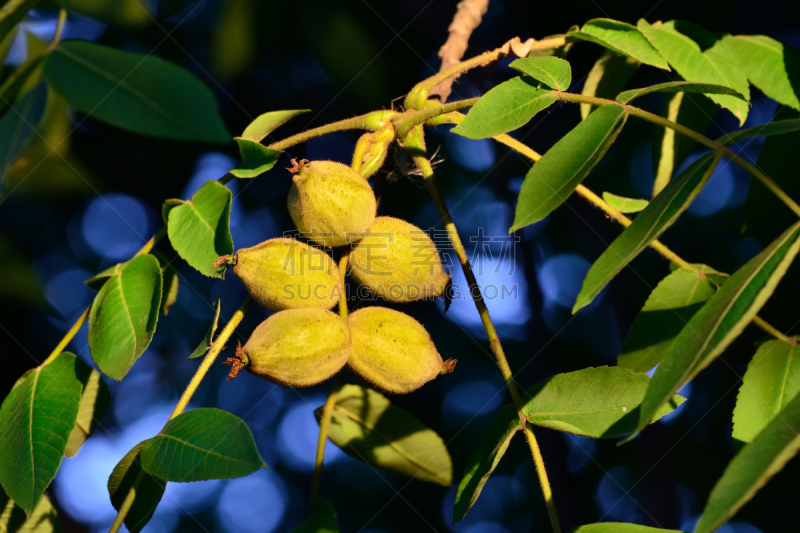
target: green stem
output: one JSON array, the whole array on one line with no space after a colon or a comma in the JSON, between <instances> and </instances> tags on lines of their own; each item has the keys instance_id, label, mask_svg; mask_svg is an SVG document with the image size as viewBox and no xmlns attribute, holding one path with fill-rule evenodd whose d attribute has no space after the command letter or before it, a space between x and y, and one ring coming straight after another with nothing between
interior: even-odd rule
<instances>
[{"instance_id":1,"label":"green stem","mask_svg":"<svg viewBox=\"0 0 800 533\"><path fill-rule=\"evenodd\" d=\"M117 533L121 527L135 500L136 496L136 489L140 483L144 475L144 470L140 468L139 472L125 499L121 505L117 515L108 533Z\"/></svg>"},{"instance_id":2,"label":"green stem","mask_svg":"<svg viewBox=\"0 0 800 533\"><path fill-rule=\"evenodd\" d=\"M62 7L59 11L59 14L53 38L49 46L51 50L55 48L60 41L62 36L64 27L66 22L68 13L66 7Z\"/></svg>"},{"instance_id":3,"label":"green stem","mask_svg":"<svg viewBox=\"0 0 800 533\"><path fill-rule=\"evenodd\" d=\"M476 97L441 105L437 105L418 111L412 111L396 115L392 119L397 138L403 138L416 126L436 117L464 108L473 106L481 97Z\"/></svg>"},{"instance_id":4,"label":"green stem","mask_svg":"<svg viewBox=\"0 0 800 533\"><path fill-rule=\"evenodd\" d=\"M800 206L763 172L731 151L725 144L717 142L687 127L636 107L626 104L622 104L612 100L563 92L555 91L556 96L562 101L578 103L586 103L599 106L611 104L619 105L625 108L630 114L666 128L670 129L716 151L720 151L729 159L744 169L763 184L798 216L800 217Z\"/></svg>"},{"instance_id":5,"label":"green stem","mask_svg":"<svg viewBox=\"0 0 800 533\"><path fill-rule=\"evenodd\" d=\"M412 133L412 137L405 143L422 174L428 189L435 202L451 243L459 260L473 299L488 337L491 348L513 401L525 426L526 439L530 448L554 533L561 533L560 525L554 503L551 489L543 458L534 434L527 426L526 417L522 410L524 404L521 392L515 381L496 329L490 316L464 247L448 209L429 160L424 154L425 149L420 126L419 133Z\"/></svg>"},{"instance_id":6,"label":"green stem","mask_svg":"<svg viewBox=\"0 0 800 533\"><path fill-rule=\"evenodd\" d=\"M333 379L330 392L323 407L323 409L320 419L320 430L318 438L314 471L312 485L311 503L312 507L316 502L319 496L324 456L328 433L333 411L337 396L342 384L342 375L341 372L335 375Z\"/></svg>"},{"instance_id":7,"label":"green stem","mask_svg":"<svg viewBox=\"0 0 800 533\"><path fill-rule=\"evenodd\" d=\"M282 151L288 148L322 135L333 132L354 129L363 129L368 130L372 129L368 123L374 114L373 112L348 119L346 119L331 123L299 133L267 146L272 149Z\"/></svg>"}]
</instances>

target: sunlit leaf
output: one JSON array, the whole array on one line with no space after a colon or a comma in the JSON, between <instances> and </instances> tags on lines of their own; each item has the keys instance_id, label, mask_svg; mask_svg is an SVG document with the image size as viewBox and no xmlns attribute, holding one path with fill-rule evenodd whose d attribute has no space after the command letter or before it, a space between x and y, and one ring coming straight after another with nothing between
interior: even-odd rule
<instances>
[{"instance_id":1,"label":"sunlit leaf","mask_svg":"<svg viewBox=\"0 0 800 533\"><path fill-rule=\"evenodd\" d=\"M167 316L170 308L177 302L179 287L179 277L175 268L170 264L165 264L162 269L163 283L163 293L161 305L162 315Z\"/></svg>"},{"instance_id":2,"label":"sunlit leaf","mask_svg":"<svg viewBox=\"0 0 800 533\"><path fill-rule=\"evenodd\" d=\"M797 95L800 91L800 50L783 44L769 37L761 35L751 35L749 36L725 36L722 40L735 56L748 79L766 95L782 104L800 111L800 99Z\"/></svg>"},{"instance_id":3,"label":"sunlit leaf","mask_svg":"<svg viewBox=\"0 0 800 533\"><path fill-rule=\"evenodd\" d=\"M510 231L514 231L541 220L564 202L603 156L613 143L629 115L622 106L612 104L600 107L552 146L529 170L522 185L516 209L515 219Z\"/></svg>"},{"instance_id":4,"label":"sunlit leaf","mask_svg":"<svg viewBox=\"0 0 800 533\"><path fill-rule=\"evenodd\" d=\"M595 62L584 83L581 94L585 96L592 96L600 98L612 99L623 90L641 64L639 61L611 52L607 52ZM586 118L597 106L581 102L580 109L582 119Z\"/></svg>"},{"instance_id":5,"label":"sunlit leaf","mask_svg":"<svg viewBox=\"0 0 800 533\"><path fill-rule=\"evenodd\" d=\"M85 441L95 430L101 418L109 406L111 398L109 390L100 373L96 371L80 360L76 360L76 374L82 385L81 399L75 426L70 434L65 454L68 458L74 456Z\"/></svg>"},{"instance_id":6,"label":"sunlit leaf","mask_svg":"<svg viewBox=\"0 0 800 533\"><path fill-rule=\"evenodd\" d=\"M760 346L750 363L742 381L733 415L733 438L737 441L746 443L752 441L756 436L800 391L800 349L795 342L788 342L780 340L770 340Z\"/></svg>"},{"instance_id":7,"label":"sunlit leaf","mask_svg":"<svg viewBox=\"0 0 800 533\"><path fill-rule=\"evenodd\" d=\"M291 530L291 533L339 533L337 516L333 505L326 500L319 498L312 507L311 513L309 517L297 527Z\"/></svg>"},{"instance_id":8,"label":"sunlit leaf","mask_svg":"<svg viewBox=\"0 0 800 533\"><path fill-rule=\"evenodd\" d=\"M714 531L730 518L794 456L800 448L800 395L796 395L755 437L736 454L712 490L705 508L695 530L696 533L710 533Z\"/></svg>"},{"instance_id":9,"label":"sunlit leaf","mask_svg":"<svg viewBox=\"0 0 800 533\"><path fill-rule=\"evenodd\" d=\"M596 43L617 53L656 67L669 70L669 66L666 60L660 56L659 52L654 48L636 27L623 22L601 18L589 20L579 31L570 31L567 36Z\"/></svg>"},{"instance_id":10,"label":"sunlit leaf","mask_svg":"<svg viewBox=\"0 0 800 533\"><path fill-rule=\"evenodd\" d=\"M54 89L66 99L72 107L97 119L132 132L164 138L189 141L226 142L231 139L220 116L213 95L205 85L183 68L153 56L125 52L85 41L72 40L62 42L52 51L44 66L44 76Z\"/></svg>"},{"instance_id":11,"label":"sunlit leaf","mask_svg":"<svg viewBox=\"0 0 800 533\"><path fill-rule=\"evenodd\" d=\"M638 28L648 40L684 79L691 82L706 83L727 86L750 100L749 85L745 73L739 68L735 55L726 45L724 41L720 41L711 33L696 25L681 21L669 21L657 27L641 19L638 23ZM708 95L712 100L729 110L739 119L740 125L745 123L749 109L748 103L729 95Z\"/></svg>"},{"instance_id":12,"label":"sunlit leaf","mask_svg":"<svg viewBox=\"0 0 800 533\"><path fill-rule=\"evenodd\" d=\"M259 116L245 129L239 138L259 143L267 136L279 127L293 118L310 111L308 108L301 110L291 110L267 112Z\"/></svg>"},{"instance_id":13,"label":"sunlit leaf","mask_svg":"<svg viewBox=\"0 0 800 533\"><path fill-rule=\"evenodd\" d=\"M115 274L109 277L96 296L91 308L89 319L89 342L92 358L104 374L118 380L123 378L150 343L156 328L162 292L162 277L160 265L155 257L146 254L135 257L126 263L115 266Z\"/></svg>"},{"instance_id":14,"label":"sunlit leaf","mask_svg":"<svg viewBox=\"0 0 800 533\"><path fill-rule=\"evenodd\" d=\"M142 530L152 517L165 491L167 482L157 478L143 471L141 464L141 451L146 441L138 444L127 453L114 468L108 480L107 486L112 505L115 509L119 510L131 489L135 486L135 498L124 521L125 525L131 533L137 533Z\"/></svg>"},{"instance_id":15,"label":"sunlit leaf","mask_svg":"<svg viewBox=\"0 0 800 533\"><path fill-rule=\"evenodd\" d=\"M328 435L330 440L351 456L374 466L420 480L448 486L452 483L452 465L449 453L441 437L405 410L394 405L385 397L376 391L348 383L340 390L334 408ZM321 408L314 411L319 421Z\"/></svg>"},{"instance_id":16,"label":"sunlit leaf","mask_svg":"<svg viewBox=\"0 0 800 533\"><path fill-rule=\"evenodd\" d=\"M145 471L163 480L181 482L234 478L248 475L266 466L258 453L252 434L244 421L232 414L216 408L201 408L186 412L170 420L156 437L146 440L141 450L141 464Z\"/></svg>"},{"instance_id":17,"label":"sunlit leaf","mask_svg":"<svg viewBox=\"0 0 800 533\"><path fill-rule=\"evenodd\" d=\"M625 91L616 96L616 100L621 103L628 103L635 99L648 94L655 93L673 93L682 92L687 93L706 94L729 95L740 99L746 102L746 98L735 90L726 86L707 83L700 83L685 81L674 81L654 85L647 87Z\"/></svg>"},{"instance_id":18,"label":"sunlit leaf","mask_svg":"<svg viewBox=\"0 0 800 533\"><path fill-rule=\"evenodd\" d=\"M47 97L47 89L44 83L39 85L23 96L7 110L0 120L0 189L3 185L10 168L22 153L27 144L36 134L36 129L44 114Z\"/></svg>"},{"instance_id":19,"label":"sunlit leaf","mask_svg":"<svg viewBox=\"0 0 800 533\"><path fill-rule=\"evenodd\" d=\"M4 533L60 533L63 529L56 512L47 496L41 498L29 517L22 509L0 489L0 530Z\"/></svg>"},{"instance_id":20,"label":"sunlit leaf","mask_svg":"<svg viewBox=\"0 0 800 533\"><path fill-rule=\"evenodd\" d=\"M501 409L492 424L483 435L480 446L472 456L466 466L464 475L459 485L454 507L454 523L460 522L477 500L484 486L505 453L513 437L522 427L519 413L512 404Z\"/></svg>"},{"instance_id":21,"label":"sunlit leaf","mask_svg":"<svg viewBox=\"0 0 800 533\"><path fill-rule=\"evenodd\" d=\"M641 211L647 206L649 202L643 199L633 199L620 196L607 192L603 192L602 196L605 202L609 204L613 208L622 213L636 213Z\"/></svg>"},{"instance_id":22,"label":"sunlit leaf","mask_svg":"<svg viewBox=\"0 0 800 533\"><path fill-rule=\"evenodd\" d=\"M699 271L682 268L671 273L662 280L651 293L643 307L635 319L625 340L617 360L618 366L631 369L637 372L647 372L659 363L672 345L676 337L691 318L716 291L717 286L707 274L715 271L702 264Z\"/></svg>"},{"instance_id":23,"label":"sunlit leaf","mask_svg":"<svg viewBox=\"0 0 800 533\"><path fill-rule=\"evenodd\" d=\"M612 438L622 436L635 428L639 418L639 408L650 381L648 375L617 367L584 368L571 373L557 374L538 383L526 391L523 411L528 417L529 423L561 431L594 438ZM670 412L686 400L677 394L658 411L656 419Z\"/></svg>"},{"instance_id":24,"label":"sunlit leaf","mask_svg":"<svg viewBox=\"0 0 800 533\"><path fill-rule=\"evenodd\" d=\"M549 57L541 57L521 58L512 62L509 66L541 82L554 90L565 91L569 89L571 82L571 69L570 65L566 60L556 57L551 56Z\"/></svg>"},{"instance_id":25,"label":"sunlit leaf","mask_svg":"<svg viewBox=\"0 0 800 533\"><path fill-rule=\"evenodd\" d=\"M238 144L242 160L230 173L239 178L252 178L264 173L273 168L279 159L282 152L268 148L258 142L240 138L234 138Z\"/></svg>"},{"instance_id":26,"label":"sunlit leaf","mask_svg":"<svg viewBox=\"0 0 800 533\"><path fill-rule=\"evenodd\" d=\"M221 301L218 295L214 307L215 314L212 322L206 334L198 346L190 356L189 359L201 357L207 352L213 342L218 324L221 306Z\"/></svg>"},{"instance_id":27,"label":"sunlit leaf","mask_svg":"<svg viewBox=\"0 0 800 533\"><path fill-rule=\"evenodd\" d=\"M590 304L605 286L626 266L654 240L673 224L681 214L685 211L713 173L721 154L708 153L694 161L659 194L648 205L636 218L631 225L620 234L594 263L587 274L573 309L573 313Z\"/></svg>"},{"instance_id":28,"label":"sunlit leaf","mask_svg":"<svg viewBox=\"0 0 800 533\"><path fill-rule=\"evenodd\" d=\"M768 300L800 248L800 223L796 223L756 256L735 272L692 318L682 330L656 370L642 405L640 420L636 433L649 423L664 403L670 399L677 390L714 360L743 330Z\"/></svg>"},{"instance_id":29,"label":"sunlit leaf","mask_svg":"<svg viewBox=\"0 0 800 533\"><path fill-rule=\"evenodd\" d=\"M212 268L215 262L220 256L232 254L234 250L233 243L230 233L230 212L232 200L232 193L228 188L216 181L210 179L192 197L189 201L169 201L172 207L168 211L168 220L167 227L169 240L176 252L191 266L206 276L224 278L225 265Z\"/></svg>"},{"instance_id":30,"label":"sunlit leaf","mask_svg":"<svg viewBox=\"0 0 800 533\"><path fill-rule=\"evenodd\" d=\"M54 477L62 459L78 414L82 386L76 374L75 356L65 351L48 364L33 369L16 385L5 399L0 410L0 483L8 496L29 515L33 512L43 493Z\"/></svg>"},{"instance_id":31,"label":"sunlit leaf","mask_svg":"<svg viewBox=\"0 0 800 533\"><path fill-rule=\"evenodd\" d=\"M522 77L517 77L500 84L490 90L471 108L466 117L461 123L451 130L454 133L473 139L480 139L490 137L518 129L527 123L539 112L553 104L557 99L552 91L535 87L530 81Z\"/></svg>"}]
</instances>

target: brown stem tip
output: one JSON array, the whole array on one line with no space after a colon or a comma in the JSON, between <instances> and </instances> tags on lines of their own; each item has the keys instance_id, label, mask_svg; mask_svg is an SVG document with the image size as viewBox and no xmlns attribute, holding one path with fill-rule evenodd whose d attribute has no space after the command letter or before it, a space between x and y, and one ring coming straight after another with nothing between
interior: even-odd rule
<instances>
[{"instance_id":1,"label":"brown stem tip","mask_svg":"<svg viewBox=\"0 0 800 533\"><path fill-rule=\"evenodd\" d=\"M237 348L234 357L227 358L223 363L225 365L232 366L227 381L229 381L237 377L241 369L245 367L248 363L242 349L241 342L237 340Z\"/></svg>"},{"instance_id":2,"label":"brown stem tip","mask_svg":"<svg viewBox=\"0 0 800 533\"><path fill-rule=\"evenodd\" d=\"M457 359L452 358L444 361L442 369L440 372L440 375L444 375L449 374L453 372L457 363Z\"/></svg>"},{"instance_id":3,"label":"brown stem tip","mask_svg":"<svg viewBox=\"0 0 800 533\"><path fill-rule=\"evenodd\" d=\"M295 174L299 173L303 167L309 164L309 161L305 159L298 160L293 158L291 161L291 167L287 167L290 173Z\"/></svg>"},{"instance_id":4,"label":"brown stem tip","mask_svg":"<svg viewBox=\"0 0 800 533\"><path fill-rule=\"evenodd\" d=\"M215 269L224 264L233 264L234 262L234 257L231 255L223 255L216 260L212 266L212 269Z\"/></svg>"}]
</instances>

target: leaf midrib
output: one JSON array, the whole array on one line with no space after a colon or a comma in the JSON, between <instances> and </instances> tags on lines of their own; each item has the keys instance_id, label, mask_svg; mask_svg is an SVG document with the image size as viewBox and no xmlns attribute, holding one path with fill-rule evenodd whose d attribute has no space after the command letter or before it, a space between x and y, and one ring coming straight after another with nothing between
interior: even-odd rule
<instances>
[{"instance_id":1,"label":"leaf midrib","mask_svg":"<svg viewBox=\"0 0 800 533\"><path fill-rule=\"evenodd\" d=\"M164 439L171 439L177 441L177 442L186 446L226 460L238 462L247 465L252 465L257 464L250 461L246 461L233 456L228 456L221 453L206 449L173 435L161 433L159 433L158 437ZM262 464L258 464L259 468Z\"/></svg>"}]
</instances>

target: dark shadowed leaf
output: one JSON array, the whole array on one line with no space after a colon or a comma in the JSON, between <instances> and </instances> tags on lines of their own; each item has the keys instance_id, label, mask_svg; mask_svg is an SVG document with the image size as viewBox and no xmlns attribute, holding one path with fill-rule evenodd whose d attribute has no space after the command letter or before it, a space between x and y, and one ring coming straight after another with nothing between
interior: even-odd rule
<instances>
[{"instance_id":1,"label":"dark shadowed leaf","mask_svg":"<svg viewBox=\"0 0 800 533\"><path fill-rule=\"evenodd\" d=\"M69 8L70 12L80 13L115 26L132 29L154 24L156 20L149 5L138 0L69 0ZM62 0L46 0L46 3L60 8Z\"/></svg>"},{"instance_id":2,"label":"dark shadowed leaf","mask_svg":"<svg viewBox=\"0 0 800 533\"><path fill-rule=\"evenodd\" d=\"M141 463L145 471L157 477L168 481L183 482L242 477L266 466L260 456L249 428L241 419L230 413L216 408L201 408L186 412L169 421L157 436L146 441L141 451Z\"/></svg>"},{"instance_id":3,"label":"dark shadowed leaf","mask_svg":"<svg viewBox=\"0 0 800 533\"><path fill-rule=\"evenodd\" d=\"M744 443L751 442L756 436L800 391L800 361L798 345L794 342L788 342L780 340L771 340L762 344L751 361L743 378L733 415L733 437L736 441Z\"/></svg>"},{"instance_id":4,"label":"dark shadowed leaf","mask_svg":"<svg viewBox=\"0 0 800 533\"><path fill-rule=\"evenodd\" d=\"M681 531L675 530L660 529L629 523L604 522L581 526L573 529L568 533L682 533Z\"/></svg>"},{"instance_id":5,"label":"dark shadowed leaf","mask_svg":"<svg viewBox=\"0 0 800 533\"><path fill-rule=\"evenodd\" d=\"M586 277L573 309L573 313L590 304L605 286L626 266L654 240L670 227L689 206L711 175L722 154L708 153L698 159L690 165L659 194L648 205L636 218L631 225L622 232L593 264Z\"/></svg>"},{"instance_id":6,"label":"dark shadowed leaf","mask_svg":"<svg viewBox=\"0 0 800 533\"><path fill-rule=\"evenodd\" d=\"M215 314L212 322L205 336L198 346L190 356L189 359L197 358L203 356L208 350L213 342L214 337L218 324L221 306L221 301L218 294L214 307Z\"/></svg>"},{"instance_id":7,"label":"dark shadowed leaf","mask_svg":"<svg viewBox=\"0 0 800 533\"><path fill-rule=\"evenodd\" d=\"M584 83L581 93L582 95L610 99L614 99L625 87L641 64L640 62L625 56L611 52L607 52L595 62ZM597 107L590 104L581 103L580 108L582 120L586 118Z\"/></svg>"},{"instance_id":8,"label":"dark shadowed leaf","mask_svg":"<svg viewBox=\"0 0 800 533\"><path fill-rule=\"evenodd\" d=\"M216 181L210 179L192 197L189 201L170 201L171 208L165 207L168 211L167 229L170 242L177 253L191 266L206 276L224 278L225 264L212 269L216 260L221 256L232 254L234 249L229 227L232 196L231 190Z\"/></svg>"},{"instance_id":9,"label":"dark shadowed leaf","mask_svg":"<svg viewBox=\"0 0 800 533\"><path fill-rule=\"evenodd\" d=\"M535 87L528 78L517 77L500 84L490 90L472 107L464 120L450 131L457 134L473 139L480 139L490 137L518 129L527 123L539 112L547 108L557 100L552 91Z\"/></svg>"},{"instance_id":10,"label":"dark shadowed leaf","mask_svg":"<svg viewBox=\"0 0 800 533\"><path fill-rule=\"evenodd\" d=\"M380 393L357 385L349 384L343 387L337 396L328 436L330 440L351 456L369 464L416 479L447 486L452 483L452 463L445 444L439 436L407 411L394 405ZM319 421L321 408L314 411Z\"/></svg>"},{"instance_id":11,"label":"dark shadowed leaf","mask_svg":"<svg viewBox=\"0 0 800 533\"><path fill-rule=\"evenodd\" d=\"M326 500L320 498L315 503L312 508L310 516L298 526L291 531L291 533L339 533L337 516L333 505Z\"/></svg>"},{"instance_id":12,"label":"dark shadowed leaf","mask_svg":"<svg viewBox=\"0 0 800 533\"><path fill-rule=\"evenodd\" d=\"M238 144L240 153L242 160L230 173L239 178L252 178L264 173L273 168L279 159L282 152L271 149L258 142L236 137L235 139Z\"/></svg>"},{"instance_id":13,"label":"dark shadowed leaf","mask_svg":"<svg viewBox=\"0 0 800 533\"><path fill-rule=\"evenodd\" d=\"M661 407L684 384L714 360L744 329L770 297L800 248L800 223L796 223L756 256L734 273L692 318L677 337L654 374L642 405L641 414L636 434L651 421L653 416Z\"/></svg>"},{"instance_id":14,"label":"dark shadowed leaf","mask_svg":"<svg viewBox=\"0 0 800 533\"><path fill-rule=\"evenodd\" d=\"M599 108L563 137L553 146L531 167L522 185L516 209L515 219L510 231L514 231L541 220L564 202L603 156L613 143L629 115L621 105L607 105Z\"/></svg>"},{"instance_id":15,"label":"dark shadowed leaf","mask_svg":"<svg viewBox=\"0 0 800 533\"><path fill-rule=\"evenodd\" d=\"M61 533L62 527L56 512L48 498L44 495L29 516L0 489L0 530L4 533Z\"/></svg>"},{"instance_id":16,"label":"dark shadowed leaf","mask_svg":"<svg viewBox=\"0 0 800 533\"><path fill-rule=\"evenodd\" d=\"M38 4L40 0L9 0L0 10L0 38L4 38L25 16L26 14Z\"/></svg>"},{"instance_id":17,"label":"dark shadowed leaf","mask_svg":"<svg viewBox=\"0 0 800 533\"><path fill-rule=\"evenodd\" d=\"M622 213L636 213L641 211L647 206L649 202L643 199L633 199L620 196L607 192L603 192L602 196L605 202L609 204L613 208Z\"/></svg>"},{"instance_id":18,"label":"dark shadowed leaf","mask_svg":"<svg viewBox=\"0 0 800 533\"><path fill-rule=\"evenodd\" d=\"M502 408L490 427L483 435L480 445L467 464L464 475L459 485L454 507L454 516L453 523L457 523L464 517L480 495L481 491L506 451L513 437L522 427L519 414L513 404Z\"/></svg>"},{"instance_id":19,"label":"dark shadowed leaf","mask_svg":"<svg viewBox=\"0 0 800 533\"><path fill-rule=\"evenodd\" d=\"M642 34L636 27L626 23L608 19L599 18L588 21L579 31L572 31L568 33L569 37L580 39L598 44L617 53L656 67L669 70L667 62Z\"/></svg>"},{"instance_id":20,"label":"dark shadowed leaf","mask_svg":"<svg viewBox=\"0 0 800 533\"><path fill-rule=\"evenodd\" d=\"M625 340L617 360L618 366L631 369L637 372L646 372L658 365L668 351L677 336L692 317L715 292L717 285L705 274L715 271L704 265L699 265L700 272L694 270L681 268L666 276L651 293L642 309L635 319Z\"/></svg>"},{"instance_id":21,"label":"dark shadowed leaf","mask_svg":"<svg viewBox=\"0 0 800 533\"><path fill-rule=\"evenodd\" d=\"M76 373L75 356L65 351L48 364L31 370L16 385L5 399L0 410L0 483L8 496L29 515L37 505L44 491L53 479L60 464L77 417L82 387Z\"/></svg>"},{"instance_id":22,"label":"dark shadowed leaf","mask_svg":"<svg viewBox=\"0 0 800 533\"><path fill-rule=\"evenodd\" d=\"M167 482L152 476L142 470L140 453L146 441L138 444L127 453L114 468L108 480L107 487L112 504L115 509L119 510L130 490L135 485L136 496L124 521L125 525L131 533L138 533L150 520L164 493Z\"/></svg>"},{"instance_id":23,"label":"dark shadowed leaf","mask_svg":"<svg viewBox=\"0 0 800 533\"><path fill-rule=\"evenodd\" d=\"M642 18L638 23L638 28L675 70L687 81L727 86L750 100L749 86L746 75L739 67L735 55L723 41L718 41L714 35L697 25L681 21L669 21L657 27L649 24ZM729 110L739 119L741 126L747 117L749 106L745 101L731 95L708 95L712 100Z\"/></svg>"},{"instance_id":24,"label":"dark shadowed leaf","mask_svg":"<svg viewBox=\"0 0 800 533\"><path fill-rule=\"evenodd\" d=\"M521 58L512 62L509 66L539 81L554 90L565 91L569 89L571 82L571 69L570 65L566 60L556 57L551 56L549 57L539 57Z\"/></svg>"},{"instance_id":25,"label":"dark shadowed leaf","mask_svg":"<svg viewBox=\"0 0 800 533\"><path fill-rule=\"evenodd\" d=\"M753 440L739 451L730 463L712 490L702 516L695 529L695 533L710 533L714 531L730 518L794 456L800 448L800 395L796 395L766 426Z\"/></svg>"},{"instance_id":26,"label":"dark shadowed leaf","mask_svg":"<svg viewBox=\"0 0 800 533\"><path fill-rule=\"evenodd\" d=\"M682 92L687 93L729 95L740 99L746 102L746 98L735 90L725 86L708 83L700 83L684 81L673 81L650 86L643 88L628 90L617 95L616 100L621 103L628 103L635 99L647 94L656 93L673 93Z\"/></svg>"},{"instance_id":27,"label":"dark shadowed leaf","mask_svg":"<svg viewBox=\"0 0 800 533\"><path fill-rule=\"evenodd\" d=\"M100 419L108 408L111 399L109 390L100 373L90 367L81 360L76 360L76 374L82 385L81 399L75 426L70 434L65 454L68 458L74 456L82 445L96 428Z\"/></svg>"},{"instance_id":28,"label":"dark shadowed leaf","mask_svg":"<svg viewBox=\"0 0 800 533\"><path fill-rule=\"evenodd\" d=\"M136 133L169 139L223 143L230 139L211 92L204 84L183 68L153 56L125 52L86 41L71 40L59 43L45 62L44 75L53 88L67 100L72 107L94 118Z\"/></svg>"},{"instance_id":29,"label":"dark shadowed leaf","mask_svg":"<svg viewBox=\"0 0 800 533\"><path fill-rule=\"evenodd\" d=\"M118 380L123 378L150 343L156 328L162 292L162 277L160 265L155 257L145 254L136 257L125 263L115 266L116 273L109 277L96 296L91 308L89 319L89 344L93 360L104 374Z\"/></svg>"},{"instance_id":30,"label":"dark shadowed leaf","mask_svg":"<svg viewBox=\"0 0 800 533\"><path fill-rule=\"evenodd\" d=\"M291 110L268 112L263 114L258 117L245 129L239 138L259 143L267 136L276 129L296 116L309 112L309 108L304 110Z\"/></svg>"},{"instance_id":31,"label":"dark shadowed leaf","mask_svg":"<svg viewBox=\"0 0 800 533\"><path fill-rule=\"evenodd\" d=\"M738 141L742 139L756 137L767 137L775 135L782 135L795 132L800 131L800 119L787 119L785 120L778 120L765 124L732 132L724 135L717 140L717 142L729 143Z\"/></svg>"},{"instance_id":32,"label":"dark shadowed leaf","mask_svg":"<svg viewBox=\"0 0 800 533\"><path fill-rule=\"evenodd\" d=\"M639 408L650 381L648 375L617 367L584 368L574 372L555 375L534 385L525 394L526 402L523 408L529 423L561 431L594 438L612 438L622 436L635 428L639 418ZM656 419L670 412L686 400L675 394L662 408Z\"/></svg>"},{"instance_id":33,"label":"dark shadowed leaf","mask_svg":"<svg viewBox=\"0 0 800 533\"><path fill-rule=\"evenodd\" d=\"M24 95L14 104L13 108L7 110L0 120L0 191L4 185L9 169L18 158L30 140L36 135L35 130L44 115L47 98L47 86L42 83Z\"/></svg>"}]
</instances>

